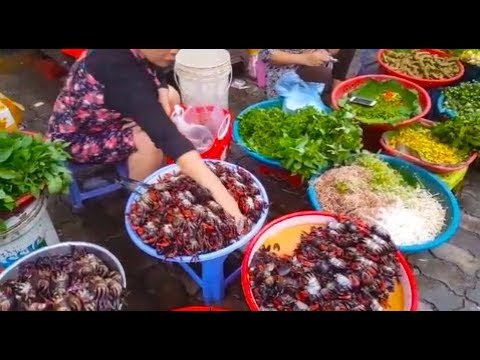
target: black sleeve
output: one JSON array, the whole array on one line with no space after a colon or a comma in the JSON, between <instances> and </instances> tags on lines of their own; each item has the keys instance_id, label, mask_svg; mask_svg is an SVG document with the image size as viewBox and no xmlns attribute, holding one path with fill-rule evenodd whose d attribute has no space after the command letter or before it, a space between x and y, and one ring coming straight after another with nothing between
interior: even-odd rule
<instances>
[{"instance_id":1,"label":"black sleeve","mask_svg":"<svg viewBox=\"0 0 480 360\"><path fill-rule=\"evenodd\" d=\"M168 88L168 80L166 74L165 74L163 69L156 69L156 76L160 83L159 89L160 88Z\"/></svg>"},{"instance_id":2,"label":"black sleeve","mask_svg":"<svg viewBox=\"0 0 480 360\"><path fill-rule=\"evenodd\" d=\"M87 71L104 86L105 103L107 107L119 112L124 116L132 118L149 136L155 145L175 160L187 152L195 149L192 143L180 133L175 125L167 115L158 101L158 94L156 84L142 62L138 61L128 49L112 50L97 49L93 51L86 60Z\"/></svg>"}]
</instances>

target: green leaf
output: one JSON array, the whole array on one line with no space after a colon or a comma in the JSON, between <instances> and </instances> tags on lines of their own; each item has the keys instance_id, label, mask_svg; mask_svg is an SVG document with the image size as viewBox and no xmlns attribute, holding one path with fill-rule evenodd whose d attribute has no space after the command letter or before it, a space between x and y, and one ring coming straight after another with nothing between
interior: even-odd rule
<instances>
[{"instance_id":1,"label":"green leaf","mask_svg":"<svg viewBox=\"0 0 480 360\"><path fill-rule=\"evenodd\" d=\"M2 163L4 162L10 157L12 153L12 149L10 148L8 148L0 147L0 163Z\"/></svg>"},{"instance_id":2,"label":"green leaf","mask_svg":"<svg viewBox=\"0 0 480 360\"><path fill-rule=\"evenodd\" d=\"M18 147L25 148L29 147L33 142L33 138L29 136L24 136L19 142L19 143Z\"/></svg>"},{"instance_id":3,"label":"green leaf","mask_svg":"<svg viewBox=\"0 0 480 360\"><path fill-rule=\"evenodd\" d=\"M0 169L0 179L7 179L5 180L15 179L18 175L19 174L15 171L14 170Z\"/></svg>"},{"instance_id":4,"label":"green leaf","mask_svg":"<svg viewBox=\"0 0 480 360\"><path fill-rule=\"evenodd\" d=\"M253 109L243 115L239 120L239 133L249 148L265 156L279 160L284 168L296 174L300 175L305 179L311 177L318 169L330 164L336 164L349 157L344 154L356 153L361 147L361 129L357 122L351 119L352 113L343 109L329 114L320 113L314 107L306 107L292 114L286 114L280 108L262 109ZM340 143L341 147L336 146L335 143ZM337 148L342 150L337 152Z\"/></svg>"},{"instance_id":5,"label":"green leaf","mask_svg":"<svg viewBox=\"0 0 480 360\"><path fill-rule=\"evenodd\" d=\"M48 188L48 191L53 194L58 193L60 193L62 189L62 182L60 178L56 177L51 177L48 182L47 184Z\"/></svg>"},{"instance_id":6,"label":"green leaf","mask_svg":"<svg viewBox=\"0 0 480 360\"><path fill-rule=\"evenodd\" d=\"M7 211L14 209L16 205L15 200L27 193L37 195L46 187L54 193L61 192L66 192L72 179L69 171L65 166L65 159L69 159L69 154L65 151L66 147L64 143L60 142L45 142L40 134L32 138L31 136L21 133L0 133L0 210Z\"/></svg>"},{"instance_id":7,"label":"green leaf","mask_svg":"<svg viewBox=\"0 0 480 360\"><path fill-rule=\"evenodd\" d=\"M411 118L421 112L421 106L419 102L419 96L416 90L411 90L403 86L399 81L395 80L380 81L374 80L368 80L360 87L347 96L354 95L377 100L377 104L372 107L368 107L357 104L349 103L355 114L357 119L365 123L389 123L394 124ZM386 92L392 92L398 94L400 100L400 104L386 100L383 94Z\"/></svg>"},{"instance_id":8,"label":"green leaf","mask_svg":"<svg viewBox=\"0 0 480 360\"><path fill-rule=\"evenodd\" d=\"M341 107L344 107L348 102L348 96L342 98L338 101L338 105Z\"/></svg>"}]
</instances>

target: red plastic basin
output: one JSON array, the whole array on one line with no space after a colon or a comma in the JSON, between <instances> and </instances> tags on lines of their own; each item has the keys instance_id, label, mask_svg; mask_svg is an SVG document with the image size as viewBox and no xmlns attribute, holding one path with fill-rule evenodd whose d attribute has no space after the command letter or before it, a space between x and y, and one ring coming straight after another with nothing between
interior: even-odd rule
<instances>
[{"instance_id":1,"label":"red plastic basin","mask_svg":"<svg viewBox=\"0 0 480 360\"><path fill-rule=\"evenodd\" d=\"M390 49L380 49L377 55L377 60L384 71L388 74L402 78L408 80L417 84L425 88L432 88L443 87L451 84L461 79L465 72L465 68L461 61L456 61L460 69L459 73L455 76L451 78L438 80L432 79L425 79L418 77L411 76L403 73L395 69L384 62L383 58L383 54ZM435 49L420 49L421 51L430 53L431 54L435 54L447 58L452 56L443 51Z\"/></svg>"},{"instance_id":2,"label":"red plastic basin","mask_svg":"<svg viewBox=\"0 0 480 360\"><path fill-rule=\"evenodd\" d=\"M303 211L292 213L279 218L264 226L260 232L250 241L245 253L241 269L241 281L242 287L246 301L251 311L261 311L254 297L250 281L249 271L251 262L256 251L260 249L262 245L278 232L289 228L293 226L308 224L323 224L328 221L346 219L344 216L329 212L319 211ZM416 311L418 308L419 298L416 280L412 269L405 257L398 251L397 256L398 262L401 268L400 284L402 288L404 297L403 306L403 311ZM296 245L301 240L290 237L286 238L279 244L284 254L291 254ZM360 227L364 226L361 221L357 220L353 222Z\"/></svg>"}]
</instances>

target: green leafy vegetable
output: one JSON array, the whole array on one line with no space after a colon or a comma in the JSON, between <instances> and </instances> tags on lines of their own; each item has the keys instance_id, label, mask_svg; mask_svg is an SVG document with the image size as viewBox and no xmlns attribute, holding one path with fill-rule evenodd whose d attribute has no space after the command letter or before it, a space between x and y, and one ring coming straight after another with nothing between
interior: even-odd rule
<instances>
[{"instance_id":1,"label":"green leafy vegetable","mask_svg":"<svg viewBox=\"0 0 480 360\"><path fill-rule=\"evenodd\" d=\"M354 115L346 110L342 110L327 114L321 113L312 107L306 107L292 114L286 114L279 108L262 109L258 108L250 111L240 118L240 134L249 148L258 153L270 158L278 159L285 168L295 174L301 175L305 179L310 178L321 168L332 165L343 164L361 149L362 143L362 131L359 125L353 119Z\"/></svg>"},{"instance_id":2,"label":"green leafy vegetable","mask_svg":"<svg viewBox=\"0 0 480 360\"><path fill-rule=\"evenodd\" d=\"M417 91L405 88L400 82L393 80L383 81L369 80L362 86L348 94L339 101L339 105L344 107L348 104L352 109L356 115L356 119L364 123L368 123L372 124L379 123L386 123L395 124L409 119L419 114L422 110L419 101L419 96ZM352 96L358 96L378 101L376 105L369 107L357 104L351 103L347 100Z\"/></svg>"},{"instance_id":3,"label":"green leafy vegetable","mask_svg":"<svg viewBox=\"0 0 480 360\"><path fill-rule=\"evenodd\" d=\"M389 166L389 164L383 161L377 156L373 154L366 153L361 155L355 160L354 164L369 169L373 175L370 184L373 190L399 190L408 185L399 172Z\"/></svg>"},{"instance_id":4,"label":"green leafy vegetable","mask_svg":"<svg viewBox=\"0 0 480 360\"><path fill-rule=\"evenodd\" d=\"M438 138L439 140L456 148L469 153L473 151L480 151L480 112L475 112L466 114L460 115L454 119L436 125L432 130L432 134Z\"/></svg>"},{"instance_id":5,"label":"green leafy vegetable","mask_svg":"<svg viewBox=\"0 0 480 360\"><path fill-rule=\"evenodd\" d=\"M68 144L57 142L44 141L41 135L31 136L21 133L12 133L0 132L0 212L11 211L16 207L16 200L27 194L38 196L41 191L47 187L50 193L67 193L71 178L71 173L65 166L65 162L70 156L65 150Z\"/></svg>"},{"instance_id":6,"label":"green leafy vegetable","mask_svg":"<svg viewBox=\"0 0 480 360\"><path fill-rule=\"evenodd\" d=\"M443 91L445 97L444 106L449 109L453 110L459 115L463 115L469 113L476 112L480 111L480 83L475 81L470 82L465 82L458 84L460 85L445 88Z\"/></svg>"}]
</instances>

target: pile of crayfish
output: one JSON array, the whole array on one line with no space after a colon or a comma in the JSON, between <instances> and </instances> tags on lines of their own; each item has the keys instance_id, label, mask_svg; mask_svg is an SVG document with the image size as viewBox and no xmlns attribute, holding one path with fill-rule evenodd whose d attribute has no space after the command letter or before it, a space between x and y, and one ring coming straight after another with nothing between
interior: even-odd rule
<instances>
[{"instance_id":1,"label":"pile of crayfish","mask_svg":"<svg viewBox=\"0 0 480 360\"><path fill-rule=\"evenodd\" d=\"M100 259L96 255L83 251L75 250L73 254L67 255L46 257L21 265L17 279L7 281L0 286L0 311L119 311L124 303L125 292L121 275L118 271L112 270Z\"/></svg>"},{"instance_id":2,"label":"pile of crayfish","mask_svg":"<svg viewBox=\"0 0 480 360\"><path fill-rule=\"evenodd\" d=\"M400 276L400 267L397 261L396 248L388 235L376 227L361 227L349 221L330 222L327 226L314 226L309 233L303 233L299 244L291 256L279 256L263 247L255 253L249 271L252 291L256 302L261 310L266 311L382 311Z\"/></svg>"},{"instance_id":3,"label":"pile of crayfish","mask_svg":"<svg viewBox=\"0 0 480 360\"><path fill-rule=\"evenodd\" d=\"M184 174L177 173L165 175L145 191L132 206L128 216L131 226L144 242L156 249L158 253L168 258L182 256L196 256L221 249L234 243L241 235L233 217L226 213L223 209L212 197L209 191ZM241 168L230 168L220 163L207 162L208 166L219 178L238 203L240 210L247 219L241 234L249 232L254 224L259 220L267 205L262 196L251 175Z\"/></svg>"}]
</instances>

